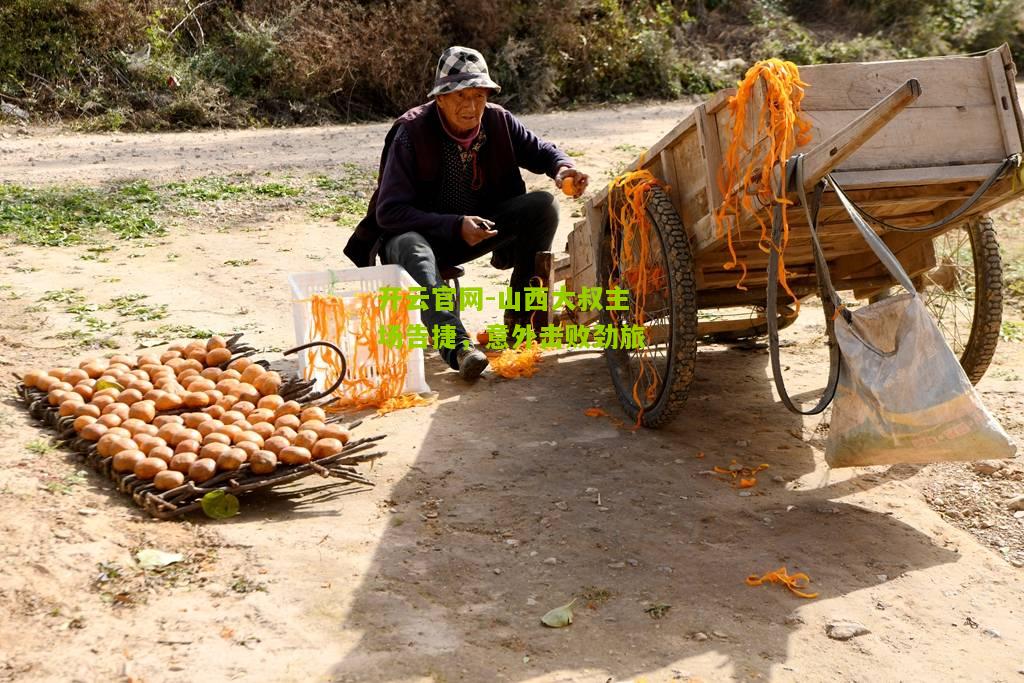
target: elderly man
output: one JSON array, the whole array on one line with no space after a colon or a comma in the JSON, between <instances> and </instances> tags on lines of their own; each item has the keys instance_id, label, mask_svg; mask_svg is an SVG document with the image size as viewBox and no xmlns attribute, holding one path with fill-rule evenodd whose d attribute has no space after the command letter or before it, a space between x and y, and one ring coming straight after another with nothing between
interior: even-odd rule
<instances>
[{"instance_id":1,"label":"elderly man","mask_svg":"<svg viewBox=\"0 0 1024 683\"><path fill-rule=\"evenodd\" d=\"M486 356L474 347L456 311L439 310L432 291L443 284L441 270L493 252L490 264L499 269L513 268L509 286L520 294L533 276L536 253L550 249L558 223L558 209L550 192L527 192L519 168L548 175L559 189L570 176L575 198L583 195L589 177L575 169L571 159L552 144L538 138L505 109L487 101L490 94L501 90L490 78L484 58L477 50L457 46L446 49L438 61L434 86L427 97L434 100L402 114L386 136L377 188L370 200L367 216L362 220L344 251L359 267L371 265L377 252L385 263L401 265L430 295L422 316L428 330L449 325L455 330L455 348L437 348L445 361L465 379L476 379L488 364ZM509 327L531 324L528 313L505 311L504 324Z\"/></svg>"}]
</instances>

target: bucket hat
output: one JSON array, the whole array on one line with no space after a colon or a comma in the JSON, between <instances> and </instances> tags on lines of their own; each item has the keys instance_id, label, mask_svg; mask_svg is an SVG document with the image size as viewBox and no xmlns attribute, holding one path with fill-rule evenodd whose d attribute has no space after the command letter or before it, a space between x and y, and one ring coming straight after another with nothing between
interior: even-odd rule
<instances>
[{"instance_id":1,"label":"bucket hat","mask_svg":"<svg viewBox=\"0 0 1024 683\"><path fill-rule=\"evenodd\" d=\"M473 49L459 46L453 46L446 49L441 55L437 64L436 75L433 89L429 92L428 97L433 98L440 94L445 94L468 88L485 88L490 89L497 93L501 90L500 86L490 79L487 65L481 53Z\"/></svg>"}]
</instances>

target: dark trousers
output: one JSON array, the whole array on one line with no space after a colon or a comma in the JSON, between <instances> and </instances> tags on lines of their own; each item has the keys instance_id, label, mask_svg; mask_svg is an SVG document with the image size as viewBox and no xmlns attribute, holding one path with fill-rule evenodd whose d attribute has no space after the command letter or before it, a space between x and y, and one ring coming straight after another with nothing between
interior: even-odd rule
<instances>
[{"instance_id":1,"label":"dark trousers","mask_svg":"<svg viewBox=\"0 0 1024 683\"><path fill-rule=\"evenodd\" d=\"M553 197L549 192L535 191L508 200L497 206L493 213L482 215L493 221L498 235L471 246L459 238L453 243L437 244L415 231L392 236L384 243L381 253L382 262L402 266L420 286L425 287L428 295L428 309L421 312L422 320L429 332L434 326L453 325L456 331L456 350L469 337L457 311L440 311L436 309L432 289L445 285L440 275L441 268L466 263L493 251L492 264L502 269L513 267L509 287L521 293L535 274L535 260L537 252L550 250L558 222L558 209ZM438 349L441 356L453 369L457 369L456 351L449 349Z\"/></svg>"}]
</instances>

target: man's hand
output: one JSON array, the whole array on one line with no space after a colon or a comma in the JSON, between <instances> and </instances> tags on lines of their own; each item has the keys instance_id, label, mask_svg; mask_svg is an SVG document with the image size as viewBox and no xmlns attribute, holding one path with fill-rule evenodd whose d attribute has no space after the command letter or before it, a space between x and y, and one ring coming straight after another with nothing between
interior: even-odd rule
<instances>
[{"instance_id":1,"label":"man's hand","mask_svg":"<svg viewBox=\"0 0 1024 683\"><path fill-rule=\"evenodd\" d=\"M498 232L492 229L494 225L492 221L476 216L465 216L463 219L460 232L462 239L471 246L474 246L486 239L496 236Z\"/></svg>"},{"instance_id":2,"label":"man's hand","mask_svg":"<svg viewBox=\"0 0 1024 683\"><path fill-rule=\"evenodd\" d=\"M555 177L555 182L556 186L574 198L580 198L586 189L589 181L589 176L581 172L574 168L564 166L560 168ZM567 178L571 178L570 185L572 192L566 191L565 182Z\"/></svg>"}]
</instances>

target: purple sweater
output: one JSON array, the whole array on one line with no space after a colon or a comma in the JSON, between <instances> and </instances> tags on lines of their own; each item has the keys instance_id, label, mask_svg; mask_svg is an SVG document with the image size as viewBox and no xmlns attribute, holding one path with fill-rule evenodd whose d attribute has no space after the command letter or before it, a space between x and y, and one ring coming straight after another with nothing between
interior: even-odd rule
<instances>
[{"instance_id":1,"label":"purple sweater","mask_svg":"<svg viewBox=\"0 0 1024 683\"><path fill-rule=\"evenodd\" d=\"M436 178L439 160L418 159L417 153L440 156L441 145L450 139L440 124L439 113L431 110L437 105L430 103L411 119L406 118L418 111L413 109L403 118L407 121L398 125L393 142L388 149L380 178L375 217L380 229L389 235L415 231L440 242L460 239L460 229L464 215L437 212L438 199ZM525 191L519 167L554 178L560 166L573 167L572 160L554 145L537 137L509 112L496 105L488 104L482 124L486 139L480 150L480 162L484 175L484 186L481 192L481 215L489 215L498 203Z\"/></svg>"}]
</instances>

